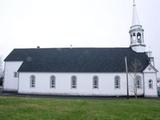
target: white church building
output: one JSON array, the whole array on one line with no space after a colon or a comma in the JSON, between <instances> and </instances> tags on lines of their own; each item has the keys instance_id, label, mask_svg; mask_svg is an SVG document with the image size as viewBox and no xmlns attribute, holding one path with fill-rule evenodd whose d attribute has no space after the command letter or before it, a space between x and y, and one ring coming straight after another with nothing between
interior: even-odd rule
<instances>
[{"instance_id":1,"label":"white church building","mask_svg":"<svg viewBox=\"0 0 160 120\"><path fill-rule=\"evenodd\" d=\"M130 47L114 48L45 48L19 49L15 49L6 57L5 62L5 72L3 88L4 91L12 92L16 92L19 94L31 94L54 95L93 96L134 96L135 94L139 96L152 97L157 97L157 70L154 64L154 59L151 55L151 52L145 51L146 46L144 42L144 31L139 21L136 10L136 5L134 1L133 6L133 19L132 24L129 31L130 37Z\"/></svg>"}]
</instances>

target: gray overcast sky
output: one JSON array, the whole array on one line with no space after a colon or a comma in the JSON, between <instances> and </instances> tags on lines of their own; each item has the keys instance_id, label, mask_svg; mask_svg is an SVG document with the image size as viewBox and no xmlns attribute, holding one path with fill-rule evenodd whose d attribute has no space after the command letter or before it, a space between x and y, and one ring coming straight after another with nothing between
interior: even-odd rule
<instances>
[{"instance_id":1,"label":"gray overcast sky","mask_svg":"<svg viewBox=\"0 0 160 120\"><path fill-rule=\"evenodd\" d=\"M39 45L43 48L46 47L68 47L72 44L73 47L128 47L130 43L129 35L128 31L131 24L132 16L132 0L0 0L0 54L4 59L9 53L14 48L34 48ZM159 15L160 7L160 0L136 0L138 14L142 25L145 31L145 43L148 49L152 50L154 55L157 68L160 70L160 13Z\"/></svg>"}]
</instances>

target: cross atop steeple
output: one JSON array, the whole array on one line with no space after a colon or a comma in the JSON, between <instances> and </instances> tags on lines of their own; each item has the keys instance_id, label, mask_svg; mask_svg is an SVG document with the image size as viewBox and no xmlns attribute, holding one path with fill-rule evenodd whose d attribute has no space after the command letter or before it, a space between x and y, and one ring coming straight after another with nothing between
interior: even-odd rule
<instances>
[{"instance_id":1,"label":"cross atop steeple","mask_svg":"<svg viewBox=\"0 0 160 120\"><path fill-rule=\"evenodd\" d=\"M133 13L132 22L132 26L136 25L140 25L140 24L138 16L136 7L136 3L135 0L133 0Z\"/></svg>"}]
</instances>

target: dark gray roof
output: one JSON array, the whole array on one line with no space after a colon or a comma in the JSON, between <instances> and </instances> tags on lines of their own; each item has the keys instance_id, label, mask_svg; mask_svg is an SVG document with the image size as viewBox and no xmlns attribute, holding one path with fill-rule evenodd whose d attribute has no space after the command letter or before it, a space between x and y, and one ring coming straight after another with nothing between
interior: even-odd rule
<instances>
[{"instance_id":1,"label":"dark gray roof","mask_svg":"<svg viewBox=\"0 0 160 120\"><path fill-rule=\"evenodd\" d=\"M5 60L6 61L23 61L23 63L19 69L18 71L21 72L125 72L125 56L127 57L128 61L128 67L130 72L134 71L133 66L136 59L140 65L136 71L138 72L142 72L149 64L149 59L145 53L138 53L134 52L131 48L36 48L34 49L14 49L8 56Z\"/></svg>"}]
</instances>

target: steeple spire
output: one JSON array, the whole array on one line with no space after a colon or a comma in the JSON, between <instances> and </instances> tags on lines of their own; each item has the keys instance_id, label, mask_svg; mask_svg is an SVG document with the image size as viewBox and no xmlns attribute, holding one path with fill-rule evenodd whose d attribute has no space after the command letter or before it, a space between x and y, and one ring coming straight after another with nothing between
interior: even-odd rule
<instances>
[{"instance_id":1,"label":"steeple spire","mask_svg":"<svg viewBox=\"0 0 160 120\"><path fill-rule=\"evenodd\" d=\"M133 13L132 22L132 26L136 25L140 25L140 24L138 16L136 7L136 3L135 0L133 0Z\"/></svg>"}]
</instances>

